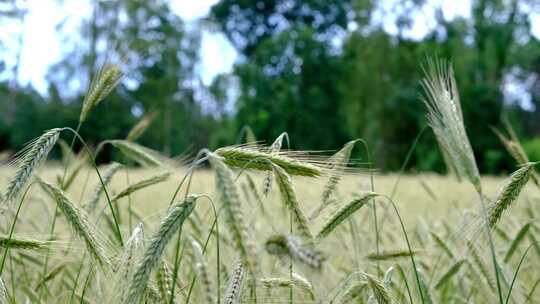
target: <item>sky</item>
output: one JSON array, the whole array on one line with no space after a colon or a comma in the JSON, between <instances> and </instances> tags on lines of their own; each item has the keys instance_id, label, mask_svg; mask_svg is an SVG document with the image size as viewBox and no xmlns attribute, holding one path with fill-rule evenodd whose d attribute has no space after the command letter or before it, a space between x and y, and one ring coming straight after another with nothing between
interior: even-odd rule
<instances>
[{"instance_id":1,"label":"sky","mask_svg":"<svg viewBox=\"0 0 540 304\"><path fill-rule=\"evenodd\" d=\"M73 28L74 34L78 26L78 22L92 11L88 0L81 0L60 1L52 0L27 0L28 12L24 20L24 24L12 21L0 21L0 38L6 49L0 53L8 68L16 62L16 51L20 42L18 38L21 30L25 32L22 44L21 63L19 69L19 83L24 86L29 84L42 93L46 93L47 85L45 78L48 68L63 57L62 37L58 35L55 28L59 22L63 21L67 22L65 28ZM202 37L200 55L201 61L197 67L197 71L204 84L209 84L216 75L230 71L239 56L223 34L214 32L204 31ZM194 23L198 19L207 15L210 7L219 0L170 0L172 10L182 17L186 23ZM452 1L438 0L427 0L429 6L441 6L446 19L451 19L457 16L470 17L470 0L456 0ZM411 28L403 34L414 39L421 39L435 24L432 10L426 9L414 16L415 22ZM395 16L378 11L373 18L381 21L383 27L390 33L396 33ZM540 12L531 13L532 30L535 37L540 37ZM397 0L383 1L383 11L388 11ZM0 80L4 80L11 75L0 75Z\"/></svg>"}]
</instances>

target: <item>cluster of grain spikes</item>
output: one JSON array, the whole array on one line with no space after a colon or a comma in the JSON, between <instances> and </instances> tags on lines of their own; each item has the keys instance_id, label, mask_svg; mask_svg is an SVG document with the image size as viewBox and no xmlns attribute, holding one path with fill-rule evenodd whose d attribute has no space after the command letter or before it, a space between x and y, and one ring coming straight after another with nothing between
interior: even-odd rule
<instances>
[{"instance_id":1,"label":"cluster of grain spikes","mask_svg":"<svg viewBox=\"0 0 540 304\"><path fill-rule=\"evenodd\" d=\"M123 301L123 303L139 303L146 290L151 273L156 267L160 261L165 247L169 242L175 233L180 230L184 222L194 209L197 196L188 196L184 202L172 206L169 210L167 215L162 221L158 230L148 243L142 258L135 268L132 278L129 285L126 298Z\"/></svg>"},{"instance_id":2,"label":"cluster of grain spikes","mask_svg":"<svg viewBox=\"0 0 540 304\"><path fill-rule=\"evenodd\" d=\"M215 172L217 189L219 194L219 201L222 207L229 234L231 235L235 247L239 254L243 264L254 275L257 271L257 264L255 246L251 238L242 208L239 194L231 170L225 164L222 158L216 154L210 153L208 158Z\"/></svg>"}]
</instances>

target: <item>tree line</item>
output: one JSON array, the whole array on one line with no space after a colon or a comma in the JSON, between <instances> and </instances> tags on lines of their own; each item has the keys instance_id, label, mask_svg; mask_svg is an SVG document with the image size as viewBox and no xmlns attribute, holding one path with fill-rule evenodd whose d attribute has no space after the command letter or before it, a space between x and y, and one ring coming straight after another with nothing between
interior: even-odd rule
<instances>
[{"instance_id":1,"label":"tree line","mask_svg":"<svg viewBox=\"0 0 540 304\"><path fill-rule=\"evenodd\" d=\"M414 141L427 124L421 93L422 64L428 56L449 58L452 62L460 93L467 130L481 170L492 174L511 169L515 166L491 128L500 127L503 116L509 118L533 160L540 152L540 94L540 41L532 34L530 15L540 8L535 1L473 0L470 18L457 17L449 20L440 8L431 8L436 26L421 38L412 39L409 34L425 0L387 1L357 0L326 1L322 0L221 0L212 7L208 17L189 25L172 12L167 1L94 1L91 16L84 20L79 30L80 42L58 63L51 67L47 77L49 88L45 95L11 81L0 83L0 150L15 151L46 129L61 125L76 126L84 89L69 90L74 87L84 88L110 53L121 54L129 73L119 87L97 109L80 133L91 144L105 138L122 138L142 116L154 113L153 125L141 139L144 144L170 155L177 155L200 148L236 143L241 129L249 125L259 140L270 142L282 132L287 131L294 149L336 150L352 138L363 138L369 144L376 166L388 170L399 169ZM209 86L204 85L197 71L202 30L222 32L240 55L231 73L218 75ZM443 170L444 163L433 135L428 131L420 137L412 156L409 170ZM516 96L505 94L505 88L515 84L522 86L526 91ZM382 27L387 17L395 21L395 32L390 33ZM3 13L8 18L18 18L16 4L12 11ZM355 151L357 158L366 160L364 151ZM105 152L104 160L115 156Z\"/></svg>"}]
</instances>

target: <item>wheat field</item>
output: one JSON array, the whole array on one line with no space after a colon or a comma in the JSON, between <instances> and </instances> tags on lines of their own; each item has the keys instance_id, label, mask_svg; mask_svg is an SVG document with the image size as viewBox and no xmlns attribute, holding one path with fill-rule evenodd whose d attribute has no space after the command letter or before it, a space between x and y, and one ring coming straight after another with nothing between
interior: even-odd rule
<instances>
[{"instance_id":1,"label":"wheat field","mask_svg":"<svg viewBox=\"0 0 540 304\"><path fill-rule=\"evenodd\" d=\"M463 121L457 88L450 65L442 60L429 60L423 85L429 125L435 134L450 175L382 173L370 161L369 146L360 139L352 140L333 153L297 151L284 148L293 140L285 132L267 146L259 143L250 129L245 129L245 143L210 150L204 149L189 157L171 158L137 143L138 139L150 125L151 118L144 117L124 139L106 139L91 149L78 134L85 120L122 77L122 69L112 64L105 65L87 94L77 128L59 127L45 131L12 159L9 165L0 167L2 214L0 242L0 303L324 303L539 303L536 287L540 282L537 207L540 202L540 188L535 170L538 163L528 159L511 127L495 133L516 162L516 170L508 176L494 177L480 175ZM106 145L118 152L118 162L97 165L95 159ZM46 160L54 149L61 150L62 158L59 162ZM84 147L76 154L72 148L77 140ZM362 159L350 158L354 149L361 151Z\"/></svg>"}]
</instances>

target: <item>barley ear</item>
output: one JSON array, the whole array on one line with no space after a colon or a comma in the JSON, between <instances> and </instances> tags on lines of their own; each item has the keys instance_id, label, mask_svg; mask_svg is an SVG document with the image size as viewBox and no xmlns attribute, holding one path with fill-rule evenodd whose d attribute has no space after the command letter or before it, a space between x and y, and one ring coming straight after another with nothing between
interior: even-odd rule
<instances>
[{"instance_id":1,"label":"barley ear","mask_svg":"<svg viewBox=\"0 0 540 304\"><path fill-rule=\"evenodd\" d=\"M243 265L241 261L237 261L234 268L233 273L228 283L225 293L221 302L225 304L239 304L241 299L242 290L245 277L245 270Z\"/></svg>"},{"instance_id":2,"label":"barley ear","mask_svg":"<svg viewBox=\"0 0 540 304\"><path fill-rule=\"evenodd\" d=\"M163 166L163 162L160 156L157 152L147 148L135 143L124 140L112 140L107 142L109 143L120 151L123 155L141 165L142 166L154 167L157 166Z\"/></svg>"},{"instance_id":3,"label":"barley ear","mask_svg":"<svg viewBox=\"0 0 540 304\"><path fill-rule=\"evenodd\" d=\"M111 202L115 202L122 198L132 194L135 192L150 186L166 181L170 177L171 173L166 171L165 173L161 173L142 180L134 183L130 185L115 195L111 200Z\"/></svg>"},{"instance_id":4,"label":"barley ear","mask_svg":"<svg viewBox=\"0 0 540 304\"><path fill-rule=\"evenodd\" d=\"M191 243L192 247L193 255L196 271L200 279L202 291L203 291L204 298L207 304L214 304L214 298L213 294L212 285L206 262L203 253L203 249L200 243L196 239L191 239Z\"/></svg>"},{"instance_id":5,"label":"barley ear","mask_svg":"<svg viewBox=\"0 0 540 304\"><path fill-rule=\"evenodd\" d=\"M520 165L530 162L528 157L515 132L507 118L503 116L502 121L506 129L506 133L510 136L507 137L500 131L492 126L492 131L495 133L506 149L516 162ZM534 171L531 177L536 186L540 188L540 182Z\"/></svg>"},{"instance_id":6,"label":"barley ear","mask_svg":"<svg viewBox=\"0 0 540 304\"><path fill-rule=\"evenodd\" d=\"M454 275L456 275L466 261L467 260L459 260L450 267L441 277L437 282L435 285L435 289L439 289L445 285Z\"/></svg>"},{"instance_id":7,"label":"barley ear","mask_svg":"<svg viewBox=\"0 0 540 304\"><path fill-rule=\"evenodd\" d=\"M3 202L8 203L16 199L33 175L33 174L38 165L47 158L47 156L57 141L63 128L56 128L47 131L38 138L33 141L26 147L23 150L19 155L20 158L15 161L17 165L17 169L15 174L8 184L7 190L3 196Z\"/></svg>"},{"instance_id":8,"label":"barley ear","mask_svg":"<svg viewBox=\"0 0 540 304\"><path fill-rule=\"evenodd\" d=\"M233 241L234 246L240 256L245 267L253 274L256 272L257 265L255 245L251 239L242 209L240 198L231 170L226 166L221 157L211 153L209 153L209 160L215 172L216 184L219 196L219 202L221 203L226 224Z\"/></svg>"},{"instance_id":9,"label":"barley ear","mask_svg":"<svg viewBox=\"0 0 540 304\"><path fill-rule=\"evenodd\" d=\"M283 139L286 138L288 142L288 133L284 132L277 137L270 147L269 152L272 156L273 155L277 154L281 150ZM267 197L271 189L272 183L272 176L271 172L267 172L264 180L263 187L263 194L266 198Z\"/></svg>"},{"instance_id":10,"label":"barley ear","mask_svg":"<svg viewBox=\"0 0 540 304\"><path fill-rule=\"evenodd\" d=\"M152 112L142 118L129 132L126 138L127 141L133 142L140 138L152 123L156 116L157 116L157 112Z\"/></svg>"},{"instance_id":11,"label":"barley ear","mask_svg":"<svg viewBox=\"0 0 540 304\"><path fill-rule=\"evenodd\" d=\"M474 155L465 129L458 90L453 71L452 66L444 60L432 59L427 59L427 65L424 69L426 77L421 81L425 94L423 100L428 110L427 116L429 123L435 134L440 147L444 150L443 155L446 153L446 157L452 164L451 168L456 170L459 176L466 178L471 182L479 193L482 193L479 173Z\"/></svg>"},{"instance_id":12,"label":"barley ear","mask_svg":"<svg viewBox=\"0 0 540 304\"><path fill-rule=\"evenodd\" d=\"M166 261L162 260L159 262L159 266L156 272L156 278L159 294L161 299L171 299L172 284L173 278L172 271Z\"/></svg>"},{"instance_id":13,"label":"barley ear","mask_svg":"<svg viewBox=\"0 0 540 304\"><path fill-rule=\"evenodd\" d=\"M507 263L509 262L513 255L516 251L519 245L524 239L527 235L532 225L532 222L529 222L524 225L523 225L514 238L510 244L508 249L504 258L504 262Z\"/></svg>"},{"instance_id":14,"label":"barley ear","mask_svg":"<svg viewBox=\"0 0 540 304\"><path fill-rule=\"evenodd\" d=\"M114 175L122 166L121 164L117 163L113 163L106 167L105 173L102 176L102 183L100 182L97 183L88 202L84 205L84 209L91 214L96 208L102 193L103 193L104 189L103 185L107 186L111 181Z\"/></svg>"},{"instance_id":15,"label":"barley ear","mask_svg":"<svg viewBox=\"0 0 540 304\"><path fill-rule=\"evenodd\" d=\"M532 174L534 166L538 163L527 163L517 170L511 175L508 183L504 187L496 200L488 209L488 226L492 228L497 224L501 217L503 212L515 201L526 184L530 178Z\"/></svg>"},{"instance_id":16,"label":"barley ear","mask_svg":"<svg viewBox=\"0 0 540 304\"><path fill-rule=\"evenodd\" d=\"M398 250L382 250L378 253L371 253L365 256L369 260L378 261L391 260L406 257L410 257L411 255L411 251L407 249L402 249ZM418 251L412 251L412 253L416 255Z\"/></svg>"},{"instance_id":17,"label":"barley ear","mask_svg":"<svg viewBox=\"0 0 540 304\"><path fill-rule=\"evenodd\" d=\"M87 118L92 109L100 103L117 85L124 75L119 65L106 63L96 75L92 81L84 98L79 120L80 123L84 122Z\"/></svg>"},{"instance_id":18,"label":"barley ear","mask_svg":"<svg viewBox=\"0 0 540 304\"><path fill-rule=\"evenodd\" d=\"M17 249L36 251L42 250L48 248L50 244L49 242L34 239L22 238L15 236L5 237L7 236L0 236L0 247L4 248Z\"/></svg>"},{"instance_id":19,"label":"barley ear","mask_svg":"<svg viewBox=\"0 0 540 304\"><path fill-rule=\"evenodd\" d=\"M344 147L333 155L330 159L328 166L332 170L332 174L330 175L328 180L324 187L321 203L319 207L314 211L310 217L310 219L313 219L319 215L323 209L329 205L329 201L331 196L336 190L337 186L346 167L348 163L353 149L355 145L358 140L353 140L344 145Z\"/></svg>"},{"instance_id":20,"label":"barley ear","mask_svg":"<svg viewBox=\"0 0 540 304\"><path fill-rule=\"evenodd\" d=\"M266 289L271 289L279 287L284 288L293 288L295 287L303 291L308 294L311 300L313 301L315 300L315 296L312 284L305 278L296 273L293 272L291 277L267 278L260 279L259 281Z\"/></svg>"},{"instance_id":21,"label":"barley ear","mask_svg":"<svg viewBox=\"0 0 540 304\"><path fill-rule=\"evenodd\" d=\"M386 288L382 282L370 275L366 275L368 286L371 288L373 296L378 304L388 304L392 303L392 299L389 292Z\"/></svg>"},{"instance_id":22,"label":"barley ear","mask_svg":"<svg viewBox=\"0 0 540 304\"><path fill-rule=\"evenodd\" d=\"M272 171L272 164L278 165L291 175L298 175L312 177L317 177L326 173L322 167L313 164L307 161L279 154L272 154L267 151L256 146L252 147L253 146L235 146L231 147L225 147L215 150L214 153L222 157L224 162L230 166L245 169L250 169L264 171Z\"/></svg>"},{"instance_id":23,"label":"barley ear","mask_svg":"<svg viewBox=\"0 0 540 304\"><path fill-rule=\"evenodd\" d=\"M327 236L338 226L355 212L361 208L372 198L379 194L372 192L366 192L359 197L353 200L336 211L330 217L323 225L317 236L317 240L321 240Z\"/></svg>"},{"instance_id":24,"label":"barley ear","mask_svg":"<svg viewBox=\"0 0 540 304\"><path fill-rule=\"evenodd\" d=\"M8 298L8 293L6 287L2 278L0 276L0 304L5 304L9 303Z\"/></svg>"},{"instance_id":25,"label":"barley ear","mask_svg":"<svg viewBox=\"0 0 540 304\"><path fill-rule=\"evenodd\" d=\"M135 263L140 257L142 253L141 251L144 245L144 227L142 221L134 228L131 235L125 244L124 249L119 261L119 266L116 272L117 283L116 281L118 290L120 290L119 298L124 301L126 297L127 285L131 280L135 264Z\"/></svg>"},{"instance_id":26,"label":"barley ear","mask_svg":"<svg viewBox=\"0 0 540 304\"><path fill-rule=\"evenodd\" d=\"M139 303L147 288L149 278L151 273L156 267L160 261L166 246L175 233L181 229L184 221L191 213L194 207L197 196L188 196L185 202L171 206L168 211L168 213L162 221L158 230L153 236L148 244L141 260L135 268L133 276L128 288L128 295L124 303Z\"/></svg>"},{"instance_id":27,"label":"barley ear","mask_svg":"<svg viewBox=\"0 0 540 304\"><path fill-rule=\"evenodd\" d=\"M291 178L282 167L272 164L272 166L277 185L281 194L281 198L283 202L287 207L290 211L294 221L297 226L298 232L309 240L314 239L310 230L307 218L300 206L293 188Z\"/></svg>"},{"instance_id":28,"label":"barley ear","mask_svg":"<svg viewBox=\"0 0 540 304\"><path fill-rule=\"evenodd\" d=\"M100 243L96 237L97 231L95 227L90 222L86 213L70 201L62 190L55 186L45 182L41 181L40 182L50 193L55 200L59 209L63 214L75 234L83 240L90 255L101 267L110 266L110 262L104 252L103 246Z\"/></svg>"},{"instance_id":29,"label":"barley ear","mask_svg":"<svg viewBox=\"0 0 540 304\"><path fill-rule=\"evenodd\" d=\"M315 249L311 243L304 243L299 239L292 235L285 236L283 235L274 235L267 240L265 244L266 250L271 254L282 256L286 255L291 259L306 265L314 269L321 269L323 263L325 259L321 253Z\"/></svg>"}]
</instances>

